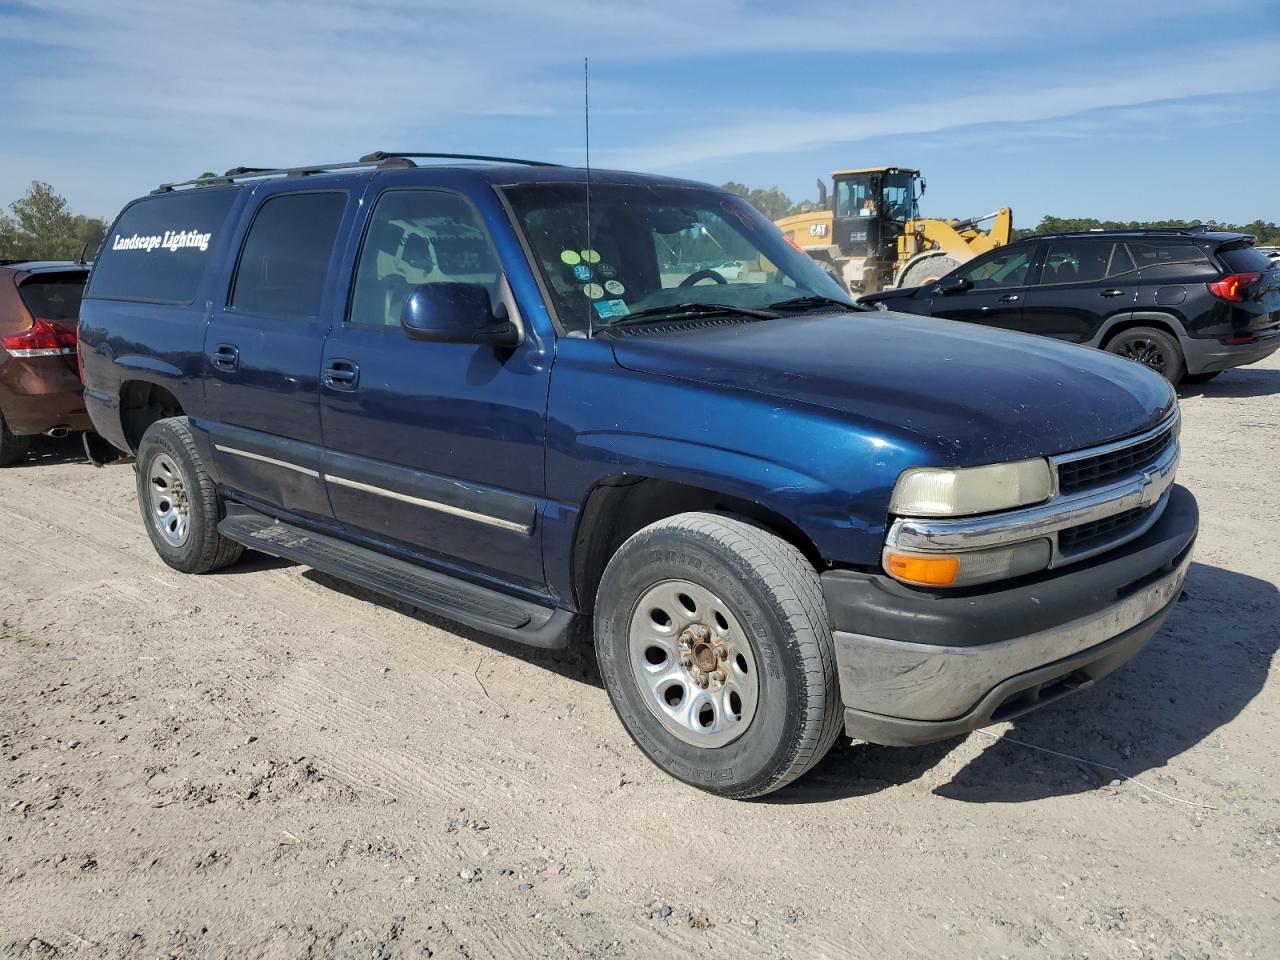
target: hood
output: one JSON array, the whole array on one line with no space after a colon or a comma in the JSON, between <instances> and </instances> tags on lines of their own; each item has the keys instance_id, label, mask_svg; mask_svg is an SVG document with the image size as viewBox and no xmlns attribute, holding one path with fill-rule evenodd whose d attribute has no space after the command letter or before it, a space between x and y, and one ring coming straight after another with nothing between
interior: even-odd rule
<instances>
[{"instance_id":1,"label":"hood","mask_svg":"<svg viewBox=\"0 0 1280 960\"><path fill-rule=\"evenodd\" d=\"M617 336L612 345L618 362L631 370L769 395L787 401L820 406L845 414L855 423L938 450L938 464L964 466L1049 455L1096 445L1146 429L1166 417L1177 401L1165 379L1133 362L1100 351L1034 336L951 321L887 312L860 312L703 326L680 332L639 327Z\"/></svg>"}]
</instances>

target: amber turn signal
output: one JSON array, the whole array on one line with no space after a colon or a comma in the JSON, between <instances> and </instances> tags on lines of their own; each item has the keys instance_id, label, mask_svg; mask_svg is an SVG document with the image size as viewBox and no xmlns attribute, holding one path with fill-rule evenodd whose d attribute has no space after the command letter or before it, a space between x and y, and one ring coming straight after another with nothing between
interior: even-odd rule
<instances>
[{"instance_id":1,"label":"amber turn signal","mask_svg":"<svg viewBox=\"0 0 1280 960\"><path fill-rule=\"evenodd\" d=\"M947 586L955 581L959 572L960 562L958 558L953 556L918 556L889 553L886 559L887 572L897 579L905 582L931 586Z\"/></svg>"}]
</instances>

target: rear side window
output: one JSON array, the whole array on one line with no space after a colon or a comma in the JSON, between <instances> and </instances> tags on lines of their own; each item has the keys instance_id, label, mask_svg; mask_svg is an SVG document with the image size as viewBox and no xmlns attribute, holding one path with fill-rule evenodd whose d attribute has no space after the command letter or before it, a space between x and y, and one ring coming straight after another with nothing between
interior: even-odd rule
<instances>
[{"instance_id":1,"label":"rear side window","mask_svg":"<svg viewBox=\"0 0 1280 960\"><path fill-rule=\"evenodd\" d=\"M1177 280L1215 278L1219 271L1209 260L1204 251L1193 243L1172 243L1168 244L1133 242L1126 244L1140 272L1142 281Z\"/></svg>"},{"instance_id":2,"label":"rear side window","mask_svg":"<svg viewBox=\"0 0 1280 960\"><path fill-rule=\"evenodd\" d=\"M54 275L36 276L28 279L19 286L19 293L27 309L34 318L58 321L76 321L78 317L87 274L76 272Z\"/></svg>"},{"instance_id":3,"label":"rear side window","mask_svg":"<svg viewBox=\"0 0 1280 960\"><path fill-rule=\"evenodd\" d=\"M1056 284L1100 281L1107 276L1115 244L1095 241L1056 241L1049 245L1041 277L1041 284Z\"/></svg>"},{"instance_id":4,"label":"rear side window","mask_svg":"<svg viewBox=\"0 0 1280 960\"><path fill-rule=\"evenodd\" d=\"M1276 266L1276 262L1249 244L1226 249L1219 249L1216 253L1217 257L1222 261L1230 273L1250 273L1265 272Z\"/></svg>"},{"instance_id":5,"label":"rear side window","mask_svg":"<svg viewBox=\"0 0 1280 960\"><path fill-rule=\"evenodd\" d=\"M244 312L291 318L313 318L319 316L324 284L336 236L347 198L344 192L285 193L268 199L257 212L243 246L229 306Z\"/></svg>"},{"instance_id":6,"label":"rear side window","mask_svg":"<svg viewBox=\"0 0 1280 960\"><path fill-rule=\"evenodd\" d=\"M192 303L205 270L224 231L226 218L238 191L205 187L138 200L124 211L105 240L93 270L87 297L165 303Z\"/></svg>"}]
</instances>

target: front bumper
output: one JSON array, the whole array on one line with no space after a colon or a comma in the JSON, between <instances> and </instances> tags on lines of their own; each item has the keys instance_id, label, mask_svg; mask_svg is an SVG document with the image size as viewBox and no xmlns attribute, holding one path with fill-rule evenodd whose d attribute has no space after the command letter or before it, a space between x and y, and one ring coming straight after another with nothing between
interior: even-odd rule
<instances>
[{"instance_id":1,"label":"front bumper","mask_svg":"<svg viewBox=\"0 0 1280 960\"><path fill-rule=\"evenodd\" d=\"M1260 336L1258 342L1243 344L1224 344L1215 339L1201 339L1186 337L1181 339L1186 369L1190 375L1217 372L1261 361L1280 349L1280 329L1275 329Z\"/></svg>"},{"instance_id":2,"label":"front bumper","mask_svg":"<svg viewBox=\"0 0 1280 960\"><path fill-rule=\"evenodd\" d=\"M1193 496L1176 485L1158 522L1142 536L1100 557L1011 586L948 592L912 589L883 576L833 570L822 577L832 624L848 736L889 745L919 744L958 735L988 724L1010 719L1095 682L1135 655L1159 628L1180 594L1198 527L1198 511Z\"/></svg>"}]
</instances>

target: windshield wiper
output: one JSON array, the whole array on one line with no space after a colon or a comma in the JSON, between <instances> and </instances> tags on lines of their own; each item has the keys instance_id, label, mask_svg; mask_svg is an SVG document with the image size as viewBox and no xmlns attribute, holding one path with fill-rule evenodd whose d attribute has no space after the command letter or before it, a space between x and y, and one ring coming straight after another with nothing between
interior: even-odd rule
<instances>
[{"instance_id":1,"label":"windshield wiper","mask_svg":"<svg viewBox=\"0 0 1280 960\"><path fill-rule=\"evenodd\" d=\"M715 303L687 302L649 308L635 312L606 324L599 325L609 328L626 326L639 323L673 319L690 316L741 315L758 319L777 319L777 314L767 310Z\"/></svg>"},{"instance_id":2,"label":"windshield wiper","mask_svg":"<svg viewBox=\"0 0 1280 960\"><path fill-rule=\"evenodd\" d=\"M827 306L835 306L848 311L864 311L864 307L821 295L806 295L775 302L769 304L769 309L808 309Z\"/></svg>"}]
</instances>

